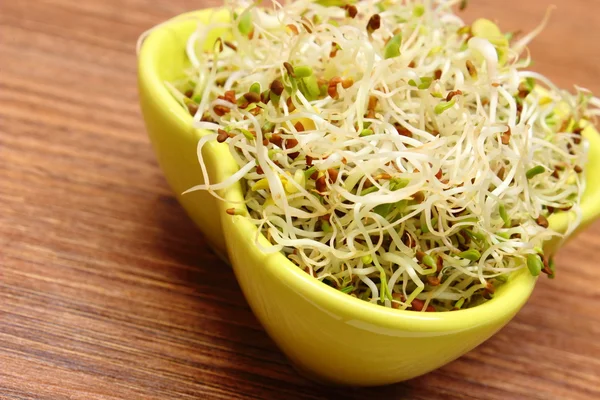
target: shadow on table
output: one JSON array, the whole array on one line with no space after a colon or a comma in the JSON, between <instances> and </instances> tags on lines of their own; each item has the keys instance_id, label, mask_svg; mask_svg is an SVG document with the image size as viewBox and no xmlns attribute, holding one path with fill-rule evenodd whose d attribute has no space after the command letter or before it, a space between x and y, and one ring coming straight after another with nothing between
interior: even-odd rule
<instances>
[{"instance_id":1,"label":"shadow on table","mask_svg":"<svg viewBox=\"0 0 600 400\"><path fill-rule=\"evenodd\" d=\"M197 368L197 382L190 382L190 386L206 385L250 398L322 399L351 398L361 399L370 398L402 398L415 399L439 397L429 389L425 391L418 383L418 379L401 384L374 388L358 388L330 387L310 381L298 375L260 326L248 306L236 281L232 270L213 253L200 232L194 225L174 198L170 196L162 196L156 204L156 209L152 210L160 230L156 238L159 255L168 261L188 268L174 268L169 278L176 282L183 281L194 289L195 299L189 305L201 315L201 321L190 322L190 326L195 327L197 336L204 336L210 330L210 339L206 348L189 350L212 353L216 362Z\"/></svg>"}]
</instances>

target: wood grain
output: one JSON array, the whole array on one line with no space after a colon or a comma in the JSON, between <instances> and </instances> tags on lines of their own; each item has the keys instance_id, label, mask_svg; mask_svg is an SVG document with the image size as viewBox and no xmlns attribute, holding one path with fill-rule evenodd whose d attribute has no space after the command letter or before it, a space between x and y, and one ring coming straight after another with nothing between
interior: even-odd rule
<instances>
[{"instance_id":1,"label":"wood grain","mask_svg":"<svg viewBox=\"0 0 600 400\"><path fill-rule=\"evenodd\" d=\"M242 297L231 271L216 258L172 197L159 170L146 137L137 104L135 42L141 32L174 15L211 4L203 1L99 0L8 0L0 2L0 399L220 399L280 398L284 399L375 398L600 399L600 293L596 278L600 241L600 223L592 227L558 256L559 272L557 280L541 280L530 302L504 330L480 347L438 371L399 385L368 389L327 388L298 377L260 327ZM553 0L558 7L549 26L531 48L538 69L565 87L577 83L600 93L600 48L595 29L600 23L600 2L589 0ZM551 1L473 1L464 16L469 19L481 14L498 20L504 29L533 28Z\"/></svg>"}]
</instances>

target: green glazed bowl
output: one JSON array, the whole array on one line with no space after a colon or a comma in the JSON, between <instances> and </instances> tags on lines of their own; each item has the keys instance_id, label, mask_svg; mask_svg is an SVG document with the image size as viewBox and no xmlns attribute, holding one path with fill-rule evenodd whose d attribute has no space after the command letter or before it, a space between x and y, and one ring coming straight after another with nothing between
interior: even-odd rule
<instances>
[{"instance_id":1,"label":"green glazed bowl","mask_svg":"<svg viewBox=\"0 0 600 400\"><path fill-rule=\"evenodd\" d=\"M342 293L310 277L280 254L263 254L254 243L258 228L242 216L230 216L224 211L243 198L242 185L235 185L223 193L228 202L218 202L207 193L198 191L181 196L186 189L203 182L197 157L197 145L199 138L207 133L193 128L191 116L176 101L165 88L164 82L181 78L188 64L184 49L186 40L199 23L228 20L228 12L221 10L204 10L180 16L156 28L144 41L139 56L139 86L141 106L148 133L161 168L179 201L216 251L231 262L237 279L252 310L267 332L300 372L313 378L328 382L356 386L382 385L406 380L433 370L463 355L490 337L510 321L525 303L534 288L535 280L526 269L512 275L507 283L498 289L493 299L475 308L443 313L424 313L391 309L365 302ZM583 222L575 234L600 215L600 182L589 177L600 168L600 136L590 127L583 132L590 144L587 187L583 202ZM203 155L213 182L219 181L236 171L237 167L225 144L212 142L204 147ZM568 216L559 214L551 219L551 226L563 232ZM549 251L556 251L561 242L555 241L549 245ZM216 38L216 34L206 39L208 49ZM266 238L259 238L266 245Z\"/></svg>"}]
</instances>

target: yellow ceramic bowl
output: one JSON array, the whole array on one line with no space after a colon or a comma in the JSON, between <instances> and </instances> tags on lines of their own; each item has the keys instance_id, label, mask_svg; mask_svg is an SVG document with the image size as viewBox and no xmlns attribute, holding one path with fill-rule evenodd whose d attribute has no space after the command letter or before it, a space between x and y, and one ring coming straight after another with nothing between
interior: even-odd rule
<instances>
[{"instance_id":1,"label":"yellow ceramic bowl","mask_svg":"<svg viewBox=\"0 0 600 400\"><path fill-rule=\"evenodd\" d=\"M525 270L512 276L498 291L494 299L475 308L445 313L424 313L389 309L353 298L311 278L280 254L265 255L255 246L256 227L242 216L229 216L224 211L234 205L217 201L207 193L196 192L182 196L182 192L202 182L196 151L198 139L206 133L192 128L192 119L166 90L164 82L181 78L183 69L188 66L184 50L186 40L199 22L227 20L228 12L205 10L183 15L154 30L143 44L139 59L139 86L142 109L148 132L161 167L180 202L217 251L228 256L247 301L267 332L300 371L317 379L335 383L359 386L388 384L408 379L431 371L457 358L486 340L511 320L527 300L534 287L535 279ZM205 146L204 155L212 181L219 181L237 169L226 145L212 142ZM589 179L584 203L584 227L600 214L600 183ZM592 145L588 172L600 169L600 137L590 128L584 133ZM240 201L243 197L241 185L236 185L224 193L229 202ZM563 216L552 221L553 226L563 228L565 221ZM212 44L216 36L207 39Z\"/></svg>"}]
</instances>

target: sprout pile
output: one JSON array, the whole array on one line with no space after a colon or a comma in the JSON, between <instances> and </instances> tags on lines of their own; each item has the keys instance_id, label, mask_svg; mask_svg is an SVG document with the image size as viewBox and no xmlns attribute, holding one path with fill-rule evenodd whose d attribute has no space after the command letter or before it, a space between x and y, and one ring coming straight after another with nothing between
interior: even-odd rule
<instances>
[{"instance_id":1,"label":"sprout pile","mask_svg":"<svg viewBox=\"0 0 600 400\"><path fill-rule=\"evenodd\" d=\"M551 213L570 210L569 232L579 224L587 144L580 132L598 111L591 107L597 100L585 89L577 88L575 95L560 89L541 74L527 70L530 60L526 46L544 27L548 15L537 29L521 37L505 34L492 22L482 18L467 26L454 10L465 3L457 0L402 1L370 1L302 0L263 7L251 2L229 2L230 22L200 24L187 43L187 55L191 64L184 80L167 83L173 94L193 116L195 126L212 132L201 138L198 152L206 183L190 189L216 192L241 180L245 181L245 203L226 212L249 218L272 245L264 252L281 252L304 272L348 295L388 307L420 311L446 311L475 306L493 297L495 289L517 270L527 267L532 275L555 275L554 262L542 249L545 241L560 234L548 228ZM209 141L225 143L240 170L223 182L210 183L200 150ZM210 51L203 50L206 38L213 29L226 30Z\"/></svg>"}]
</instances>

